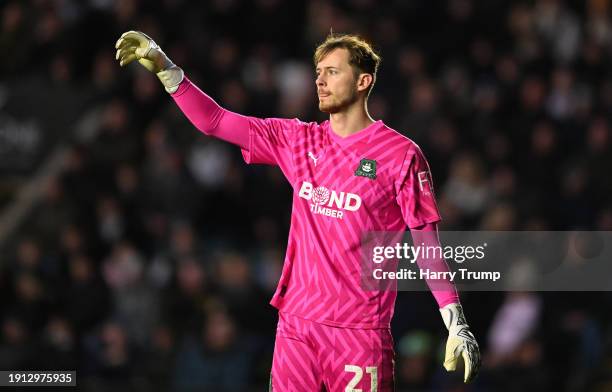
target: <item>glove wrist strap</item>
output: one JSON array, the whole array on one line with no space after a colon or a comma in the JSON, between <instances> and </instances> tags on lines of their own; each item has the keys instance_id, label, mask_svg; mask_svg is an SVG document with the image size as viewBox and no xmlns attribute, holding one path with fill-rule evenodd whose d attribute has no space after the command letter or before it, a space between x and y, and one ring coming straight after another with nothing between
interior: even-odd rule
<instances>
[{"instance_id":1,"label":"glove wrist strap","mask_svg":"<svg viewBox=\"0 0 612 392\"><path fill-rule=\"evenodd\" d=\"M468 327L463 311L462 306L458 303L453 303L447 305L440 309L440 312L446 327L449 331L463 328Z\"/></svg>"},{"instance_id":2,"label":"glove wrist strap","mask_svg":"<svg viewBox=\"0 0 612 392\"><path fill-rule=\"evenodd\" d=\"M156 74L159 79L164 86L166 91L171 94L177 91L180 84L184 78L184 73L182 69L176 65L172 65L172 66Z\"/></svg>"}]
</instances>

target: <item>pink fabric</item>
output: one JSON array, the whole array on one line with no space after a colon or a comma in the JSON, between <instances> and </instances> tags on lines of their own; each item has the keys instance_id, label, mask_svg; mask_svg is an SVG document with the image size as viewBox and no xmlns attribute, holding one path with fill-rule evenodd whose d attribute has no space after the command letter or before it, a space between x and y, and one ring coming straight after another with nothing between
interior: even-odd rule
<instances>
[{"instance_id":1,"label":"pink fabric","mask_svg":"<svg viewBox=\"0 0 612 392\"><path fill-rule=\"evenodd\" d=\"M211 98L203 92L185 76L178 89L172 96L178 106L195 127L202 132L208 135L213 136L244 148L248 147L248 132L249 122L248 117L231 112L222 108Z\"/></svg>"},{"instance_id":2,"label":"pink fabric","mask_svg":"<svg viewBox=\"0 0 612 392\"><path fill-rule=\"evenodd\" d=\"M418 146L409 139L378 121L361 131L343 139L331 131L328 120L321 124L282 119L251 120L249 148L242 151L247 163L260 163L278 165L294 189L292 217L286 256L281 278L271 303L280 310L307 319L334 326L353 328L387 328L393 315L396 293L393 289L375 290L364 290L361 284L361 240L364 233L370 231L386 231L403 232L406 226L417 227L440 220L432 189L427 162ZM372 178L356 174L362 163L362 158L376 164Z\"/></svg>"},{"instance_id":3,"label":"pink fabric","mask_svg":"<svg viewBox=\"0 0 612 392\"><path fill-rule=\"evenodd\" d=\"M323 390L323 384L326 391L335 392L350 390L389 392L394 391L394 356L392 335L389 329L362 329L338 328L317 323L288 314L279 311L279 318L272 367L271 382L273 391L311 392Z\"/></svg>"},{"instance_id":4,"label":"pink fabric","mask_svg":"<svg viewBox=\"0 0 612 392\"><path fill-rule=\"evenodd\" d=\"M396 292L392 290L363 290L360 284L361 234L370 231L404 231L406 227L417 228L440 220L431 182L428 164L420 149L414 142L378 121L356 134L343 138L333 132L328 121L321 123L306 123L296 119L257 118L244 116L224 110L186 78L172 96L190 121L202 132L241 146L245 162L278 165L293 188L293 208L286 256L281 277L271 303L283 312L328 325L353 328L388 328L394 309ZM455 299L450 289L434 290L434 295L440 307ZM365 162L370 173L360 170Z\"/></svg>"},{"instance_id":5,"label":"pink fabric","mask_svg":"<svg viewBox=\"0 0 612 392\"><path fill-rule=\"evenodd\" d=\"M454 284L447 280L436 280L426 279L428 285L440 308L452 303L459 303L459 297ZM436 247L441 246L439 241L436 223L430 223L418 228L413 228L411 232L414 244L423 244L428 247ZM436 272L446 272L450 271L447 262L442 258L437 258L433 260L424 260L420 257L417 261L418 266L422 269L427 268Z\"/></svg>"}]
</instances>

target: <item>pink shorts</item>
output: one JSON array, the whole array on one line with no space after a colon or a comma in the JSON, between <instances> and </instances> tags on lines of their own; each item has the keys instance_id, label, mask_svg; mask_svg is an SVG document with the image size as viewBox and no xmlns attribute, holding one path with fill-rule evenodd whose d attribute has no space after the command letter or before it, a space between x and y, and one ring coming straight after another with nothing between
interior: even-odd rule
<instances>
[{"instance_id":1,"label":"pink shorts","mask_svg":"<svg viewBox=\"0 0 612 392\"><path fill-rule=\"evenodd\" d=\"M366 392L388 392L394 390L394 359L393 340L389 329L354 329L335 327L322 324L279 312L279 316L271 375L270 390L276 392L317 392L325 390L331 392L359 391Z\"/></svg>"}]
</instances>

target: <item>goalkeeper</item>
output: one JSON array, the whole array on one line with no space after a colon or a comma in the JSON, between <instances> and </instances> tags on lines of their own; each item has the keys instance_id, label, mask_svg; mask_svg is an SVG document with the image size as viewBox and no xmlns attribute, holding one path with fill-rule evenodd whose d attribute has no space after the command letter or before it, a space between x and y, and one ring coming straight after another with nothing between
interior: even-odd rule
<instances>
[{"instance_id":1,"label":"goalkeeper","mask_svg":"<svg viewBox=\"0 0 612 392\"><path fill-rule=\"evenodd\" d=\"M361 234L374 231L402 232L409 226L415 242L438 246L437 225L440 219L434 196L429 167L421 150L414 142L369 115L366 102L376 80L380 57L366 41L355 35L331 35L315 50L314 59L319 110L329 114L329 120L319 123L289 119L248 117L225 110L192 83L151 38L141 32L131 31L122 35L116 43L116 57L122 67L136 61L156 75L188 119L203 133L219 138L240 147L246 162L279 166L293 189L293 204L287 252L278 286L271 302L279 311L279 316L269 389L276 391L319 391L324 386L329 391L391 391L394 387L394 353L390 327L396 296L396 290L364 290L361 285ZM464 381L469 382L476 376L481 362L478 345L466 322L454 284L449 281L427 281L449 332L444 365L447 370L455 370L459 357L464 361ZM428 268L437 271L449 271L444 259L428 260Z\"/></svg>"}]
</instances>

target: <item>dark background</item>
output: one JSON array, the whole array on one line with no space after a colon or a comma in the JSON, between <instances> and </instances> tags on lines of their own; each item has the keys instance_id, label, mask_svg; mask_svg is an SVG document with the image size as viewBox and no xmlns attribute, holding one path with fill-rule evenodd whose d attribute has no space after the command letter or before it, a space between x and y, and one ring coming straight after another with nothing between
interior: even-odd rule
<instances>
[{"instance_id":1,"label":"dark background","mask_svg":"<svg viewBox=\"0 0 612 392\"><path fill-rule=\"evenodd\" d=\"M369 107L372 115L416 141L429 159L443 221L441 230L612 230L612 165L610 123L612 111L612 5L610 1L504 1L500 0L396 1L190 1L32 0L0 3L0 329L0 369L77 369L79 390L193 390L228 391L267 390L277 314L268 303L280 274L289 223L291 193L278 168L244 166L237 148L201 135L183 116L155 78L136 65L121 69L114 59L114 43L122 32L136 28L149 34L198 86L227 108L248 115L324 120L325 116L317 111L312 53L329 31L359 33L373 42L384 58ZM399 391L460 390L612 391L611 293L539 293L463 292L460 297L484 357L482 372L474 385L463 387L460 374L446 374L441 365L446 333L431 293L399 293L393 328L397 352L396 381Z\"/></svg>"}]
</instances>

